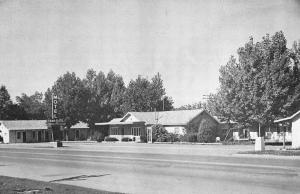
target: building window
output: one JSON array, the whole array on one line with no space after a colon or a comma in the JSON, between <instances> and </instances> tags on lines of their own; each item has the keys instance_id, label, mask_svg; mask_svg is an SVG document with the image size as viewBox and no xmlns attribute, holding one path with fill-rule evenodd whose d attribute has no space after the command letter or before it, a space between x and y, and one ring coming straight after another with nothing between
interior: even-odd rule
<instances>
[{"instance_id":1,"label":"building window","mask_svg":"<svg viewBox=\"0 0 300 194\"><path fill-rule=\"evenodd\" d=\"M141 132L140 127L132 127L131 130L131 135L137 136L141 136Z\"/></svg>"},{"instance_id":2,"label":"building window","mask_svg":"<svg viewBox=\"0 0 300 194\"><path fill-rule=\"evenodd\" d=\"M21 132L17 132L17 139L20 139L21 137Z\"/></svg>"},{"instance_id":3,"label":"building window","mask_svg":"<svg viewBox=\"0 0 300 194\"><path fill-rule=\"evenodd\" d=\"M111 131L110 129L111 133L110 135L119 135L119 131L118 133L119 129L118 127L111 127Z\"/></svg>"},{"instance_id":4,"label":"building window","mask_svg":"<svg viewBox=\"0 0 300 194\"><path fill-rule=\"evenodd\" d=\"M32 138L35 139L36 134L34 130L32 133Z\"/></svg>"}]
</instances>

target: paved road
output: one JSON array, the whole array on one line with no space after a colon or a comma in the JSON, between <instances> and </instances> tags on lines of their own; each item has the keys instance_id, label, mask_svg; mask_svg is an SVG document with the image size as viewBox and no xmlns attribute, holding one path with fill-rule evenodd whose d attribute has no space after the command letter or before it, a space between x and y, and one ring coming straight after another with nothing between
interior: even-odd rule
<instances>
[{"instance_id":1,"label":"paved road","mask_svg":"<svg viewBox=\"0 0 300 194\"><path fill-rule=\"evenodd\" d=\"M255 156L255 157L237 155L237 151L251 150L253 146L242 146L194 145L160 145L138 144L96 144L92 145L70 144L63 148L51 148L50 144L18 144L13 145L0 145L0 175L28 178L39 180L56 182L112 191L131 193L249 193L300 193L300 157L291 158Z\"/></svg>"}]
</instances>

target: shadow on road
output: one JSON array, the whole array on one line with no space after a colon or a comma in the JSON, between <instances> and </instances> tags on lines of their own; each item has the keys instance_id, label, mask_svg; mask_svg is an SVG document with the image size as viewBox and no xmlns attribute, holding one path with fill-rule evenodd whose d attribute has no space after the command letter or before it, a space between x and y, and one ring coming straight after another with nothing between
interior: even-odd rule
<instances>
[{"instance_id":1,"label":"shadow on road","mask_svg":"<svg viewBox=\"0 0 300 194\"><path fill-rule=\"evenodd\" d=\"M68 181L72 181L83 180L87 180L89 178L99 177L111 175L109 174L103 174L101 175L83 175L71 177L60 179L58 179L50 181L48 182L53 182Z\"/></svg>"}]
</instances>

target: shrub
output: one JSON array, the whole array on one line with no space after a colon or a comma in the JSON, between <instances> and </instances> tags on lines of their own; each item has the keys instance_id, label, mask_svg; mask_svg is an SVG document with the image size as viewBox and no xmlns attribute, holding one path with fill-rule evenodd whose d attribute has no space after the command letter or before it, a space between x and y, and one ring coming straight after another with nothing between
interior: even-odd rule
<instances>
[{"instance_id":1,"label":"shrub","mask_svg":"<svg viewBox=\"0 0 300 194\"><path fill-rule=\"evenodd\" d=\"M140 136L140 142L145 143L147 143L147 137L145 136Z\"/></svg>"},{"instance_id":2,"label":"shrub","mask_svg":"<svg viewBox=\"0 0 300 194\"><path fill-rule=\"evenodd\" d=\"M178 134L173 133L169 133L168 140L168 142L179 142L180 140L180 135Z\"/></svg>"},{"instance_id":3,"label":"shrub","mask_svg":"<svg viewBox=\"0 0 300 194\"><path fill-rule=\"evenodd\" d=\"M166 136L168 133L167 131L162 125L158 124L157 125L153 125L152 128L152 141L154 142L158 140L160 142L165 142L166 140L165 141Z\"/></svg>"},{"instance_id":4,"label":"shrub","mask_svg":"<svg viewBox=\"0 0 300 194\"><path fill-rule=\"evenodd\" d=\"M119 141L117 138L113 137L105 137L104 141L112 142L117 141Z\"/></svg>"},{"instance_id":5,"label":"shrub","mask_svg":"<svg viewBox=\"0 0 300 194\"><path fill-rule=\"evenodd\" d=\"M161 134L156 140L156 142L169 142L167 141L171 138L169 138L169 134L165 133L166 134Z\"/></svg>"},{"instance_id":6,"label":"shrub","mask_svg":"<svg viewBox=\"0 0 300 194\"><path fill-rule=\"evenodd\" d=\"M216 129L213 129L208 120L204 120L200 123L199 130L197 136L197 141L203 143L208 143L215 142L216 134Z\"/></svg>"},{"instance_id":7,"label":"shrub","mask_svg":"<svg viewBox=\"0 0 300 194\"><path fill-rule=\"evenodd\" d=\"M132 141L132 139L128 137L124 137L120 140L123 142L127 142Z\"/></svg>"},{"instance_id":8,"label":"shrub","mask_svg":"<svg viewBox=\"0 0 300 194\"><path fill-rule=\"evenodd\" d=\"M103 133L96 131L95 131L91 137L92 142L93 141L102 142L103 141L105 136L104 135Z\"/></svg>"},{"instance_id":9,"label":"shrub","mask_svg":"<svg viewBox=\"0 0 300 194\"><path fill-rule=\"evenodd\" d=\"M180 140L184 142L197 142L197 133L188 133L183 136L182 135Z\"/></svg>"},{"instance_id":10,"label":"shrub","mask_svg":"<svg viewBox=\"0 0 300 194\"><path fill-rule=\"evenodd\" d=\"M208 143L215 142L215 135L212 129L208 128L204 129L202 129L197 135L197 141L203 143Z\"/></svg>"}]
</instances>

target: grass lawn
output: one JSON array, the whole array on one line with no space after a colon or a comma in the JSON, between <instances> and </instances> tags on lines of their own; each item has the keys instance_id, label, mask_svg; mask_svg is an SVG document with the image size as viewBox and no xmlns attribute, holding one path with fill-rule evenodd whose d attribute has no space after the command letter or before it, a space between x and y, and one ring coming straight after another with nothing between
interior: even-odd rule
<instances>
[{"instance_id":1,"label":"grass lawn","mask_svg":"<svg viewBox=\"0 0 300 194\"><path fill-rule=\"evenodd\" d=\"M240 154L251 154L268 155L273 155L290 156L300 156L300 150L267 150L263 151L253 151L237 152Z\"/></svg>"},{"instance_id":2,"label":"grass lawn","mask_svg":"<svg viewBox=\"0 0 300 194\"><path fill-rule=\"evenodd\" d=\"M53 183L38 181L26 179L16 178L4 176L0 176L0 194L15 194L19 193L34 194L67 194L74 194L72 193L79 194L112 194L113 192L104 191L74 186L62 184Z\"/></svg>"}]
</instances>

